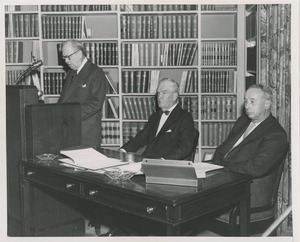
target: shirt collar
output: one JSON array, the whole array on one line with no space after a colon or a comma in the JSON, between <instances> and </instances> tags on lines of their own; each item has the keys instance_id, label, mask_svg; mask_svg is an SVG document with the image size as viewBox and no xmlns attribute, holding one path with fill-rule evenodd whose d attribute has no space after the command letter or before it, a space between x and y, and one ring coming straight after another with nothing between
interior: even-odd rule
<instances>
[{"instance_id":1,"label":"shirt collar","mask_svg":"<svg viewBox=\"0 0 300 242\"><path fill-rule=\"evenodd\" d=\"M77 70L76 73L78 74L83 67L87 61L87 58L85 57L80 66Z\"/></svg>"},{"instance_id":2,"label":"shirt collar","mask_svg":"<svg viewBox=\"0 0 300 242\"><path fill-rule=\"evenodd\" d=\"M175 107L176 107L178 103L175 103L172 107L165 111L170 111L170 114L172 112Z\"/></svg>"}]
</instances>

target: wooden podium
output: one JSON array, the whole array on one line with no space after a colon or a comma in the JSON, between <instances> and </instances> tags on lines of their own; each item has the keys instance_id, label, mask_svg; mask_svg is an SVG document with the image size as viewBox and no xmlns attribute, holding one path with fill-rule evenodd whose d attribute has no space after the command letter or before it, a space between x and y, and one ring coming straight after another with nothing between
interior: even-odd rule
<instances>
[{"instance_id":1,"label":"wooden podium","mask_svg":"<svg viewBox=\"0 0 300 242\"><path fill-rule=\"evenodd\" d=\"M7 133L6 137L7 145L7 188L8 220L8 236L22 236L24 223L30 223L30 229L33 235L38 235L42 236L47 235L82 234L84 230L84 221L82 217L75 209L68 206L69 202L59 194L35 187L30 191L32 198L35 202L35 206L30 208L30 212L37 222L33 224L31 221L23 221L22 218L23 211L19 172L19 160L27 160L38 154L49 153L58 154L60 149L75 146L81 144L81 128L80 105L75 103L65 104L39 104L37 93L37 89L33 86L6 86L6 103ZM50 211L42 211L38 204L49 205Z\"/></svg>"}]
</instances>

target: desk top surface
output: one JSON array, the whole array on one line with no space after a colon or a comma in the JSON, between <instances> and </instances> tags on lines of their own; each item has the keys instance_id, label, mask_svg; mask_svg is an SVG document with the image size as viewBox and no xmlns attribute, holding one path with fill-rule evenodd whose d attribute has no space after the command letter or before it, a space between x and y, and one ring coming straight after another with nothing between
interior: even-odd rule
<instances>
[{"instance_id":1,"label":"desk top surface","mask_svg":"<svg viewBox=\"0 0 300 242\"><path fill-rule=\"evenodd\" d=\"M60 163L56 160L44 162L37 160L22 161L21 164L46 172L50 172L57 175L70 178L82 182L106 189L119 192L125 195L131 195L145 197L171 204L180 204L193 199L199 198L199 196L205 196L235 185L250 182L250 178L246 175L220 170L213 171L208 174L206 178L200 178L198 187L178 186L171 185L153 184L145 183L145 179L144 175L135 175L130 180L122 181L112 180L108 177L106 175L91 171L82 170L71 167L67 167L59 164ZM120 153L121 152L105 149L99 149L97 150L109 157L116 158L123 160L124 154ZM142 161L142 156L136 156L135 161Z\"/></svg>"}]
</instances>

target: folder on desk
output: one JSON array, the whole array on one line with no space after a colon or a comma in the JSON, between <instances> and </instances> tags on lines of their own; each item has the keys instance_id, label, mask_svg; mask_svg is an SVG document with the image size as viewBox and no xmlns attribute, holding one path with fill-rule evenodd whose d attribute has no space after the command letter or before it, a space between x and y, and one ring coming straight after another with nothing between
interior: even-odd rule
<instances>
[{"instance_id":1,"label":"folder on desk","mask_svg":"<svg viewBox=\"0 0 300 242\"><path fill-rule=\"evenodd\" d=\"M84 148L82 149L66 150L62 150L59 152L69 158L63 158L58 160L62 162L63 163L65 163L69 165L78 167L91 170L97 170L106 168L110 167L121 166L129 163L127 162L122 162L122 161L118 159L110 158L106 156L92 148Z\"/></svg>"},{"instance_id":2,"label":"folder on desk","mask_svg":"<svg viewBox=\"0 0 300 242\"><path fill-rule=\"evenodd\" d=\"M142 170L145 175L146 183L165 184L174 185L193 186L197 187L199 182L198 178L202 178L206 177L206 172L218 169L222 169L223 167L212 164L200 163L194 163L190 161L176 160L149 159L143 159L142 164Z\"/></svg>"}]
</instances>

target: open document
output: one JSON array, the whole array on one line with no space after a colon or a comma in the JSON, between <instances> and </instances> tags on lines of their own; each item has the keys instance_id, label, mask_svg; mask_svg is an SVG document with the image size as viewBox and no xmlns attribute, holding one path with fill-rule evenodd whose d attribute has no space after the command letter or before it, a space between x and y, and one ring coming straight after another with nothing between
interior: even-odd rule
<instances>
[{"instance_id":1,"label":"open document","mask_svg":"<svg viewBox=\"0 0 300 242\"><path fill-rule=\"evenodd\" d=\"M216 170L224 168L223 166L213 164L205 162L201 162L197 163L193 163L193 165L195 169L197 178L204 178L206 177L206 173L213 170Z\"/></svg>"},{"instance_id":2,"label":"open document","mask_svg":"<svg viewBox=\"0 0 300 242\"><path fill-rule=\"evenodd\" d=\"M102 169L115 166L121 166L129 163L127 162L122 162L122 161L118 159L110 158L104 155L92 148L82 148L84 149L65 150L61 150L60 153L68 157L69 158L62 158L58 160L69 165L70 165L86 169L95 170Z\"/></svg>"}]
</instances>

